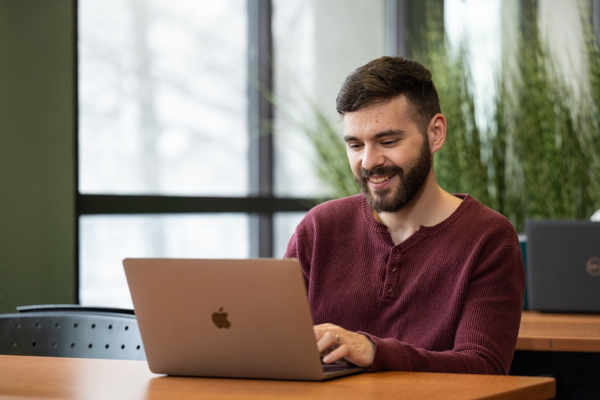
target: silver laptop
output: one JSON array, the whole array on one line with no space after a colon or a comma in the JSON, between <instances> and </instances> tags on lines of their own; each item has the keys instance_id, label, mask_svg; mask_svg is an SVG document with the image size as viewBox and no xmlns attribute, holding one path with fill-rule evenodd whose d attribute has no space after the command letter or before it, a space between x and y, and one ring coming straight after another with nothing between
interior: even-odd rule
<instances>
[{"instance_id":1,"label":"silver laptop","mask_svg":"<svg viewBox=\"0 0 600 400\"><path fill-rule=\"evenodd\" d=\"M528 308L532 310L548 312L591 313L600 313L600 222L580 221L529 221L526 226L527 242Z\"/></svg>"},{"instance_id":2,"label":"silver laptop","mask_svg":"<svg viewBox=\"0 0 600 400\"><path fill-rule=\"evenodd\" d=\"M254 259L243 260L178 259L125 259L123 263L149 367L153 373L186 376L298 380L323 380L359 372L364 369L345 365L322 365L316 344L303 276L297 260Z\"/></svg>"}]
</instances>

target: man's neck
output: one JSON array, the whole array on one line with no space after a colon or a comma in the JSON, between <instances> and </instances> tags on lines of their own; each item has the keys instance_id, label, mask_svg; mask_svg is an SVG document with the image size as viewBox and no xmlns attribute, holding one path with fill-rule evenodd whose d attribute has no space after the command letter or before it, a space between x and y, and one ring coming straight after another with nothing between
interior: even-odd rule
<instances>
[{"instance_id":1,"label":"man's neck","mask_svg":"<svg viewBox=\"0 0 600 400\"><path fill-rule=\"evenodd\" d=\"M414 199L401 210L395 213L377 213L373 211L374 217L380 222L386 226L392 237L393 243L396 245L404 241L422 226L434 226L446 220L459 206L462 200L448 193L439 187L434 179L430 179L424 186Z\"/></svg>"}]
</instances>

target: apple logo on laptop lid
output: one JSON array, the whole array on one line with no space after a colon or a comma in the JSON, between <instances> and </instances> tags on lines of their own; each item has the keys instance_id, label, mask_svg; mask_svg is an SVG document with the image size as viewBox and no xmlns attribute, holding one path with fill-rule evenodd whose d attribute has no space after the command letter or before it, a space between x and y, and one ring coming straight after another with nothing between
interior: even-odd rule
<instances>
[{"instance_id":1,"label":"apple logo on laptop lid","mask_svg":"<svg viewBox=\"0 0 600 400\"><path fill-rule=\"evenodd\" d=\"M224 312L223 311L223 307L221 307L218 312L213 313L212 315L212 319L214 323L219 329L223 328L227 329L230 328L231 324L227 318L228 314Z\"/></svg>"}]
</instances>

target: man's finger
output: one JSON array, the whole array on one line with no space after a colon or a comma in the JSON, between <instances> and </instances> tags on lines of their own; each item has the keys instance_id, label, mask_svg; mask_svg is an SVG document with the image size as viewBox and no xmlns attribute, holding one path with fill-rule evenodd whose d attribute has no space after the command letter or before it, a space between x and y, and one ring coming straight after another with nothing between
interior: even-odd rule
<instances>
[{"instance_id":1,"label":"man's finger","mask_svg":"<svg viewBox=\"0 0 600 400\"><path fill-rule=\"evenodd\" d=\"M317 341L321 339L321 338L324 334L327 331L319 327L315 326L314 329L315 337Z\"/></svg>"},{"instance_id":2,"label":"man's finger","mask_svg":"<svg viewBox=\"0 0 600 400\"><path fill-rule=\"evenodd\" d=\"M347 356L349 352L349 347L346 345L342 345L332 351L323 358L323 362L327 364L337 361Z\"/></svg>"},{"instance_id":3,"label":"man's finger","mask_svg":"<svg viewBox=\"0 0 600 400\"><path fill-rule=\"evenodd\" d=\"M340 328L332 324L322 324L313 326L313 327L316 339L318 340L327 332L332 330L339 329Z\"/></svg>"},{"instance_id":4,"label":"man's finger","mask_svg":"<svg viewBox=\"0 0 600 400\"><path fill-rule=\"evenodd\" d=\"M321 338L317 340L318 351L321 353L327 349L331 348L333 346L338 344L336 337L333 332L329 331L327 331L322 334Z\"/></svg>"}]
</instances>

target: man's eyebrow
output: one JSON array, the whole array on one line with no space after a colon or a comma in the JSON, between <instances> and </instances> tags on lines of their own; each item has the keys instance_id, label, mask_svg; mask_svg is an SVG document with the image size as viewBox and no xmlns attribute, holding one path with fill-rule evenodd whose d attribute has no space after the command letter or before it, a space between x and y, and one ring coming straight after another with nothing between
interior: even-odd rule
<instances>
[{"instance_id":1,"label":"man's eyebrow","mask_svg":"<svg viewBox=\"0 0 600 400\"><path fill-rule=\"evenodd\" d=\"M391 136L404 136L406 133L406 131L399 129L393 129L395 130L390 130L382 132L375 134L373 138L375 139L379 139Z\"/></svg>"},{"instance_id":2,"label":"man's eyebrow","mask_svg":"<svg viewBox=\"0 0 600 400\"><path fill-rule=\"evenodd\" d=\"M390 130L381 132L374 135L373 139L377 140L383 138L391 136L402 136L406 134L406 131L399 129L393 129L395 130ZM356 137L352 136L344 136L344 138L343 138L345 142L357 141L358 140Z\"/></svg>"}]
</instances>

